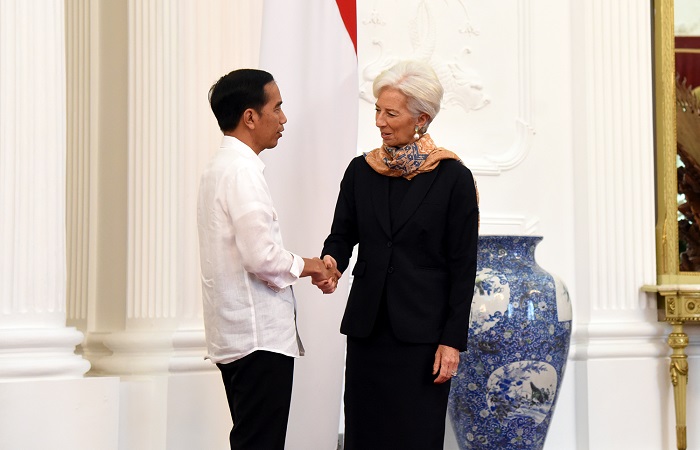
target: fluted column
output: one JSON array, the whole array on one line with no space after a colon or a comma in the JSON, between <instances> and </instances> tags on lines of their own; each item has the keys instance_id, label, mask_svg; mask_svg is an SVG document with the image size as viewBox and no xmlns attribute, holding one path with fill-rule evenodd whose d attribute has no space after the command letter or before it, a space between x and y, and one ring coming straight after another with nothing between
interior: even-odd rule
<instances>
[{"instance_id":1,"label":"fluted column","mask_svg":"<svg viewBox=\"0 0 700 450\"><path fill-rule=\"evenodd\" d=\"M150 328L151 320L168 321L177 317L178 283L177 260L183 243L177 239L179 230L177 207L182 194L178 181L182 165L183 149L178 144L178 79L179 72L177 54L180 44L177 34L179 3L162 0L137 1L129 1L129 66L134 69L129 73L128 148L128 248L127 329Z\"/></svg>"},{"instance_id":2,"label":"fluted column","mask_svg":"<svg viewBox=\"0 0 700 450\"><path fill-rule=\"evenodd\" d=\"M645 393L657 392L664 379L658 368L668 351L664 343L664 327L657 322L656 297L640 291L642 286L656 282L655 242L654 130L653 113L651 4L634 0L588 0L584 2L572 2L574 136L573 140L577 270L575 312L577 323L572 346L573 370L576 383L576 431L578 448L612 449L617 448L668 448L667 433L658 428L666 420L667 404L672 400L662 392L652 397ZM655 412L641 419L635 412L641 409Z\"/></svg>"},{"instance_id":3,"label":"fluted column","mask_svg":"<svg viewBox=\"0 0 700 450\"><path fill-rule=\"evenodd\" d=\"M169 373L177 356L177 329L189 317L197 318L198 310L187 305L197 301L196 292L185 288L189 279L196 276L196 272L185 273L185 259L194 257L190 249L193 238L183 234L183 222L189 218L183 208L185 191L183 187L185 150L181 141L182 92L186 90L183 81L184 68L180 53L186 38L180 27L183 3L163 0L128 0L125 11L126 65L126 140L125 195L122 200L126 211L124 232L126 251L123 308L123 329L99 335L101 342L111 353L110 357L96 359L95 365L98 372L106 373L155 375ZM203 360L203 337L201 324L193 323L183 345L195 352L189 370L208 369Z\"/></svg>"},{"instance_id":4,"label":"fluted column","mask_svg":"<svg viewBox=\"0 0 700 450\"><path fill-rule=\"evenodd\" d=\"M221 136L207 101L208 89L221 75L237 67L257 65L258 43L247 36L259 36L260 5L255 6L255 2L143 0L124 1L124 25L125 61L121 68L125 82L124 147L109 152L126 152L124 172L120 175L125 187L111 209L125 211L122 238L126 253L123 261L98 261L81 268L80 262L90 258L89 234L76 232L83 244L74 243L74 284L76 315L82 311L78 293L91 293L91 267L97 263L96 313L98 320L105 309L116 309L102 295L112 295L100 287L101 273L111 273L110 265L115 264L116 273L124 272L123 297L117 300L122 321L91 325L89 306L87 322L91 360L97 373L130 374L156 374L213 370L215 366L203 360L205 349L202 315L196 212L198 181L201 169L218 146ZM87 206L92 204L87 191L75 195L73 227L89 226L91 219ZM104 56L94 55L79 63L78 75L89 76L93 61ZM77 23L90 16L91 2L73 0L79 7ZM76 145L75 162L78 168L90 167L88 151L80 151ZM95 171L78 173L81 187L89 186ZM87 145L91 137L83 135L89 127L82 127L75 141ZM88 112L91 104L85 95L80 108ZM101 12L100 29L111 26ZM91 55L90 51L76 51L74 56ZM80 48L80 34L76 34L76 49ZM229 45L244 40L252 45ZM86 84L76 84L76 89L89 89ZM107 133L107 127L100 125L99 134ZM100 191L114 190L113 186L105 185ZM100 72L101 80L111 75L107 72ZM94 123L89 114L78 115ZM99 219L94 226L106 229ZM108 215L102 210L98 215L104 219ZM88 50L91 42L85 39L84 46Z\"/></svg>"},{"instance_id":5,"label":"fluted column","mask_svg":"<svg viewBox=\"0 0 700 450\"><path fill-rule=\"evenodd\" d=\"M157 449L224 448L231 424L216 367L203 359L205 354L196 219L196 197L201 169L219 144L221 135L207 103L208 88L223 74L237 67L257 65L259 37L261 3L256 0L235 1L223 0L119 0L104 2L89 0L66 0L68 83L69 174L67 195L69 320L87 334L81 350L92 365L91 375L119 376L118 449L146 448ZM184 412L180 406L186 402L190 408ZM110 448L103 445L83 448Z\"/></svg>"},{"instance_id":6,"label":"fluted column","mask_svg":"<svg viewBox=\"0 0 700 450\"><path fill-rule=\"evenodd\" d=\"M577 220L579 224L577 252L587 259L587 269L579 271L580 292L587 301L578 313L583 315L584 321L601 327L606 323L647 323L655 319L656 305L648 294L640 292L641 285L655 282L654 185L654 160L650 6L648 2L591 0L575 4L576 25L581 27L574 63L575 85L579 87L574 103L578 106L574 116L579 134L574 144L576 175ZM621 329L616 325L616 335Z\"/></svg>"},{"instance_id":7,"label":"fluted column","mask_svg":"<svg viewBox=\"0 0 700 450\"><path fill-rule=\"evenodd\" d=\"M82 334L72 328L66 328L66 229L65 223L66 141L66 93L63 0L12 1L4 0L0 4L0 158L0 299L0 378L81 377L89 368L89 362L74 354L75 346L81 342Z\"/></svg>"},{"instance_id":8,"label":"fluted column","mask_svg":"<svg viewBox=\"0 0 700 450\"><path fill-rule=\"evenodd\" d=\"M97 131L97 98L95 87L97 82L96 43L94 16L96 8L91 7L91 0L65 0L66 38L67 109L66 124L67 160L66 169L67 281L67 318L69 323L83 330L87 330L87 318L90 299L95 297L95 267L94 263L96 252L96 211L97 169L96 165Z\"/></svg>"}]
</instances>

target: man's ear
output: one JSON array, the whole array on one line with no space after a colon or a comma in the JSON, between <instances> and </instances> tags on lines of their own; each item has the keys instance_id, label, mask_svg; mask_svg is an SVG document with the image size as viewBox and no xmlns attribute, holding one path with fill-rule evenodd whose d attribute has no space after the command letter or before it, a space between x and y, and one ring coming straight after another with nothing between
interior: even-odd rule
<instances>
[{"instance_id":1,"label":"man's ear","mask_svg":"<svg viewBox=\"0 0 700 450\"><path fill-rule=\"evenodd\" d=\"M250 108L248 108L243 112L242 119L241 119L243 123L246 127L250 129L254 129L255 127L255 121L257 118L257 114L254 109Z\"/></svg>"}]
</instances>

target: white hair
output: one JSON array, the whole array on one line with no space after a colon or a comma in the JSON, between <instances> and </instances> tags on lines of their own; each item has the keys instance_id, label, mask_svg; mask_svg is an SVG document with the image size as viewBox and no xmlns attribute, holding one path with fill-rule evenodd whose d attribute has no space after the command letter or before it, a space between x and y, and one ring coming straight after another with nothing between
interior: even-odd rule
<instances>
[{"instance_id":1,"label":"white hair","mask_svg":"<svg viewBox=\"0 0 700 450\"><path fill-rule=\"evenodd\" d=\"M406 60L397 63L377 76L373 84L373 93L376 99L384 88L396 89L407 97L407 104L409 111L415 118L424 113L430 117L420 132L425 133L429 124L439 112L444 90L433 68L427 63L416 61Z\"/></svg>"}]
</instances>

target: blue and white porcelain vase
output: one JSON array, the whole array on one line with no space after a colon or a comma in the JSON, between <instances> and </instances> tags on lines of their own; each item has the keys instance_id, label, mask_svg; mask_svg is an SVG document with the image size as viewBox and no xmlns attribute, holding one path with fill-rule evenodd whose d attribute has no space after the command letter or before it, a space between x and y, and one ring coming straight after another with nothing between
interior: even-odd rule
<instances>
[{"instance_id":1,"label":"blue and white porcelain vase","mask_svg":"<svg viewBox=\"0 0 700 450\"><path fill-rule=\"evenodd\" d=\"M535 248L543 237L527 236L480 236L479 243L476 281L469 326L467 351L461 354L458 374L452 381L448 409L460 450L535 450L543 447L565 370L571 335L572 309L567 289L560 280L537 265L534 258Z\"/></svg>"}]
</instances>

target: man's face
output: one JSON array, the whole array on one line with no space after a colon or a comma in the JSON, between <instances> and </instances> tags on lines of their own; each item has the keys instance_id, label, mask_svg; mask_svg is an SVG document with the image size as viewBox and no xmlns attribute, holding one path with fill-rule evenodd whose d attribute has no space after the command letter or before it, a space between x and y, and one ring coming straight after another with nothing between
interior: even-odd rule
<instances>
[{"instance_id":1,"label":"man's face","mask_svg":"<svg viewBox=\"0 0 700 450\"><path fill-rule=\"evenodd\" d=\"M274 81L267 84L264 88L266 95L267 101L259 114L256 113L257 119L255 125L254 134L256 147L261 151L268 148L274 148L277 144L282 135L287 118L282 110L282 98L277 84Z\"/></svg>"}]
</instances>

